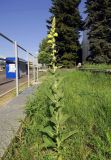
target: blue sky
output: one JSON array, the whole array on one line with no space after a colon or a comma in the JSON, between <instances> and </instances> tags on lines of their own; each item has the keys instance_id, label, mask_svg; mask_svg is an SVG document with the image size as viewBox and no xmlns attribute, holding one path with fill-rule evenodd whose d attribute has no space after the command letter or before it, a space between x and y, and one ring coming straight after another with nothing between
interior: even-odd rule
<instances>
[{"instance_id":1,"label":"blue sky","mask_svg":"<svg viewBox=\"0 0 111 160\"><path fill-rule=\"evenodd\" d=\"M81 3L79 8L80 12L81 15L84 20L86 18L86 14L84 13L85 9L85 4L86 0L81 0Z\"/></svg>"},{"instance_id":2,"label":"blue sky","mask_svg":"<svg viewBox=\"0 0 111 160\"><path fill-rule=\"evenodd\" d=\"M46 35L47 34L46 21L49 17L50 16L49 9L51 5L51 0L0 0L0 32L10 37L11 39L15 40L21 45L28 50L34 54L38 51L39 44L41 41ZM10 56L14 55L13 48L11 44L10 44L5 40L3 40L0 36L0 56ZM80 11L82 16L84 17L83 10L84 12L84 1L86 0L82 0L82 2L80 6ZM25 56L25 53L22 53L20 50L19 53L22 58L23 57Z\"/></svg>"}]
</instances>

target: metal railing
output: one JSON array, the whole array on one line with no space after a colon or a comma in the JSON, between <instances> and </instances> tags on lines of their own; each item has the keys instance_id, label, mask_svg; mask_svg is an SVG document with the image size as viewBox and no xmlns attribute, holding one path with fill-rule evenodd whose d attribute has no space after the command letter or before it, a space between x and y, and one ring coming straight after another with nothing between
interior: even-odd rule
<instances>
[{"instance_id":1,"label":"metal railing","mask_svg":"<svg viewBox=\"0 0 111 160\"><path fill-rule=\"evenodd\" d=\"M24 51L27 55L28 61L27 63L28 67L27 66L28 70L27 68L28 72L27 70L28 77L27 75L28 79L27 78L28 82L28 88L30 85L30 61L29 56L32 56L33 58L33 78L34 82L38 81L38 58L31 53L29 52L21 46L15 41L4 35L5 34L0 33L0 36L11 43L12 44L14 45L15 61L16 73L16 96L20 95L19 94L19 83L18 68L18 48L19 48ZM37 76L36 74L37 71Z\"/></svg>"}]
</instances>

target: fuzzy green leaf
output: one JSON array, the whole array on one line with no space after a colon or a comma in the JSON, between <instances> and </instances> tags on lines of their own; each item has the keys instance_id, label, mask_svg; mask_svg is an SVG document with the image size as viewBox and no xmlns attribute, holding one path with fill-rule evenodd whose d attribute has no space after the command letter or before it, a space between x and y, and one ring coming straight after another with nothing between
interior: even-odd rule
<instances>
[{"instance_id":1,"label":"fuzzy green leaf","mask_svg":"<svg viewBox=\"0 0 111 160\"><path fill-rule=\"evenodd\" d=\"M50 112L52 116L54 112L54 107L53 106L49 106Z\"/></svg>"},{"instance_id":2,"label":"fuzzy green leaf","mask_svg":"<svg viewBox=\"0 0 111 160\"><path fill-rule=\"evenodd\" d=\"M61 112L59 119L61 125L63 125L70 117L70 116L66 114L62 114Z\"/></svg>"},{"instance_id":3,"label":"fuzzy green leaf","mask_svg":"<svg viewBox=\"0 0 111 160\"><path fill-rule=\"evenodd\" d=\"M76 133L78 132L76 131L70 131L72 132L64 133L62 135L61 142L63 142L69 138Z\"/></svg>"},{"instance_id":4,"label":"fuzzy green leaf","mask_svg":"<svg viewBox=\"0 0 111 160\"><path fill-rule=\"evenodd\" d=\"M57 123L55 115L53 115L50 120L50 121L56 125Z\"/></svg>"},{"instance_id":5,"label":"fuzzy green leaf","mask_svg":"<svg viewBox=\"0 0 111 160\"><path fill-rule=\"evenodd\" d=\"M53 138L55 134L54 135L54 131L52 127L51 126L47 126L47 127L41 129L40 131L46 134L51 138Z\"/></svg>"},{"instance_id":6,"label":"fuzzy green leaf","mask_svg":"<svg viewBox=\"0 0 111 160\"><path fill-rule=\"evenodd\" d=\"M57 146L56 145L53 140L49 137L45 136L43 136L44 145L46 148L53 147L53 148Z\"/></svg>"},{"instance_id":7,"label":"fuzzy green leaf","mask_svg":"<svg viewBox=\"0 0 111 160\"><path fill-rule=\"evenodd\" d=\"M56 103L56 101L53 95L51 95L49 96L48 94L48 98L54 103Z\"/></svg>"},{"instance_id":8,"label":"fuzzy green leaf","mask_svg":"<svg viewBox=\"0 0 111 160\"><path fill-rule=\"evenodd\" d=\"M62 155L59 155L58 160L63 160Z\"/></svg>"}]
</instances>

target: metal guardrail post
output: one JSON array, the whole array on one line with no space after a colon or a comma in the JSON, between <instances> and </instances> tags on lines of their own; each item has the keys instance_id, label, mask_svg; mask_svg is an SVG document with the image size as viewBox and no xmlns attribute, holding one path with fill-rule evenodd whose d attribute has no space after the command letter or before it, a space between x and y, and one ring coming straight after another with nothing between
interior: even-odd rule
<instances>
[{"instance_id":1,"label":"metal guardrail post","mask_svg":"<svg viewBox=\"0 0 111 160\"><path fill-rule=\"evenodd\" d=\"M27 51L28 61L28 88L30 85L30 70L29 57L30 55Z\"/></svg>"},{"instance_id":2,"label":"metal guardrail post","mask_svg":"<svg viewBox=\"0 0 111 160\"><path fill-rule=\"evenodd\" d=\"M38 63L38 56L37 59L37 83L39 81L38 72L39 72Z\"/></svg>"},{"instance_id":3,"label":"metal guardrail post","mask_svg":"<svg viewBox=\"0 0 111 160\"><path fill-rule=\"evenodd\" d=\"M33 75L34 83L36 81L35 78L35 57L33 55Z\"/></svg>"},{"instance_id":4,"label":"metal guardrail post","mask_svg":"<svg viewBox=\"0 0 111 160\"><path fill-rule=\"evenodd\" d=\"M16 40L14 43L15 47L15 60L16 74L16 96L18 96L19 92L19 87L18 74L18 48Z\"/></svg>"}]
</instances>

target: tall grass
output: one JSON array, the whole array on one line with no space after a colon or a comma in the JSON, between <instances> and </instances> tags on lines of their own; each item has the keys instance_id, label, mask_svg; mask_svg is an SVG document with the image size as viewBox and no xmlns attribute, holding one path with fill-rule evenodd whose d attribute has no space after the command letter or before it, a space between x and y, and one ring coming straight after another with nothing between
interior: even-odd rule
<instances>
[{"instance_id":1,"label":"tall grass","mask_svg":"<svg viewBox=\"0 0 111 160\"><path fill-rule=\"evenodd\" d=\"M106 136L107 135L107 133L110 138L110 132L111 126L110 128L111 104L110 93L111 82L111 78L103 75L97 75L89 73L86 73L77 72L73 73L69 73L69 77L68 75L64 80L64 89L65 95L64 99L66 106L66 112L67 112L72 115L72 120L70 121L69 122L68 126L70 126L72 130L72 128L76 128L79 130L77 135L74 138L69 145L67 151L69 148L69 152L68 156L73 154L73 159L82 159L80 160L89 159L96 159L100 160L105 159L111 159L110 152L108 151L107 150L110 145L111 141L107 139L111 139ZM72 149L70 146L72 143Z\"/></svg>"},{"instance_id":2,"label":"tall grass","mask_svg":"<svg viewBox=\"0 0 111 160\"><path fill-rule=\"evenodd\" d=\"M111 69L111 64L97 64L85 63L83 66L83 68L90 68L102 70Z\"/></svg>"},{"instance_id":3,"label":"tall grass","mask_svg":"<svg viewBox=\"0 0 111 160\"><path fill-rule=\"evenodd\" d=\"M93 74L89 72L72 71L64 72L59 70L59 76L63 78L62 85L63 90L64 94L63 102L65 106L64 112L68 114L70 118L67 123L65 129L70 132L71 130L76 131L76 134L75 134L67 140L65 141L63 150L62 151L64 160L110 160L111 158L111 97L110 99L111 91L111 78L109 75L99 74ZM35 95L31 97L27 104L26 109L27 118L23 125L22 130L17 137L14 144L12 148L5 159L12 160L52 160L51 157L47 157L48 153L53 151L50 150L42 149L41 150L43 141L41 135L39 131L39 125L43 126L47 123L47 119L49 115L48 109L49 103L48 97L50 94L50 84L53 83L53 79L49 77L39 88Z\"/></svg>"}]
</instances>

